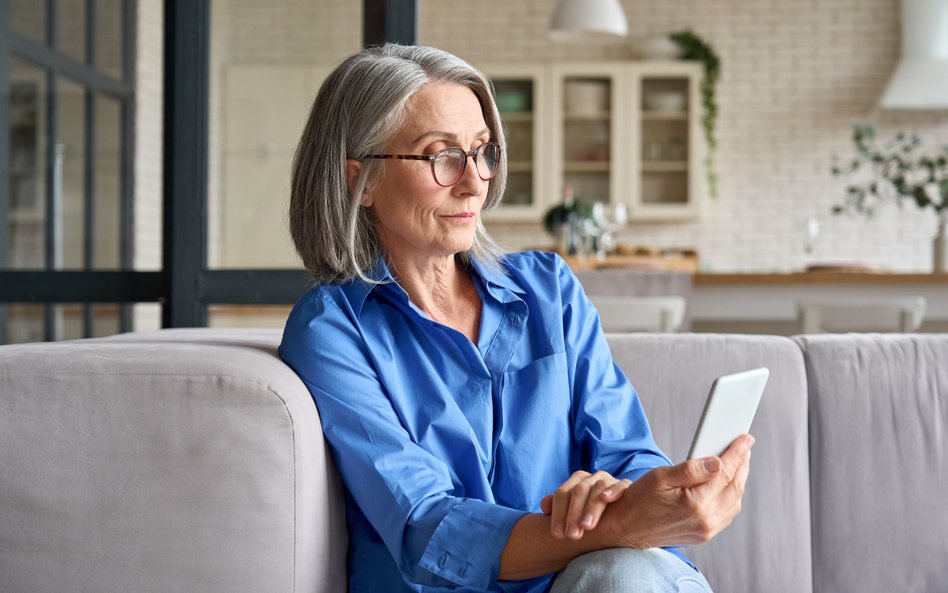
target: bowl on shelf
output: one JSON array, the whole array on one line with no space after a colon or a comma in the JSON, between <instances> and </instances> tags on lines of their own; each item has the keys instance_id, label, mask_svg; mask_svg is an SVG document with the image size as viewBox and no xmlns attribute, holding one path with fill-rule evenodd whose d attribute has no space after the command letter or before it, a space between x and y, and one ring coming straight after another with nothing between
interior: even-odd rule
<instances>
[{"instance_id":1,"label":"bowl on shelf","mask_svg":"<svg viewBox=\"0 0 948 593\"><path fill-rule=\"evenodd\" d=\"M638 58L642 59L665 60L671 60L680 58L682 54L682 50L680 46L672 40L668 34L661 34L657 35L642 36L631 39L631 48L634 55Z\"/></svg>"},{"instance_id":2,"label":"bowl on shelf","mask_svg":"<svg viewBox=\"0 0 948 593\"><path fill-rule=\"evenodd\" d=\"M570 80L565 83L565 112L574 115L594 115L608 111L610 106L609 85L606 81L594 80Z\"/></svg>"},{"instance_id":3,"label":"bowl on shelf","mask_svg":"<svg viewBox=\"0 0 948 593\"><path fill-rule=\"evenodd\" d=\"M686 103L686 98L684 93L677 91L648 91L643 96L643 105L646 110L655 111L681 111L685 109Z\"/></svg>"},{"instance_id":4,"label":"bowl on shelf","mask_svg":"<svg viewBox=\"0 0 948 593\"><path fill-rule=\"evenodd\" d=\"M527 93L518 91L500 91L496 93L495 102L499 111L512 113L525 112L530 110L530 99Z\"/></svg>"}]
</instances>

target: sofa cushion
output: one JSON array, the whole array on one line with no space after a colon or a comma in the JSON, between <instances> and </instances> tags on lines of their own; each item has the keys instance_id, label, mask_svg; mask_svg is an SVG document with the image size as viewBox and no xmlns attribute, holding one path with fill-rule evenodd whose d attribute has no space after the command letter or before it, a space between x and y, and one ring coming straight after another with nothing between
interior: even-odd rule
<instances>
[{"instance_id":1,"label":"sofa cushion","mask_svg":"<svg viewBox=\"0 0 948 593\"><path fill-rule=\"evenodd\" d=\"M68 591L344 591L346 535L342 491L324 443L316 409L307 389L275 355L280 331L175 330L48 344L0 347L0 578L5 592Z\"/></svg>"},{"instance_id":2,"label":"sofa cushion","mask_svg":"<svg viewBox=\"0 0 948 593\"><path fill-rule=\"evenodd\" d=\"M809 381L814 556L820 559L814 570L815 591L922 593L948 589L948 459L948 335L914 335L852 334L798 337L804 353Z\"/></svg>"},{"instance_id":3,"label":"sofa cushion","mask_svg":"<svg viewBox=\"0 0 948 593\"><path fill-rule=\"evenodd\" d=\"M742 592L796 593L812 591L809 482L808 472L806 380L801 353L794 341L784 337L710 334L616 334L608 336L614 356L638 391L658 443L675 463L685 459L712 381L717 376L761 366L770 368L770 378L751 430L756 438L742 512L728 529L711 541L687 551L717 591Z\"/></svg>"}]
</instances>

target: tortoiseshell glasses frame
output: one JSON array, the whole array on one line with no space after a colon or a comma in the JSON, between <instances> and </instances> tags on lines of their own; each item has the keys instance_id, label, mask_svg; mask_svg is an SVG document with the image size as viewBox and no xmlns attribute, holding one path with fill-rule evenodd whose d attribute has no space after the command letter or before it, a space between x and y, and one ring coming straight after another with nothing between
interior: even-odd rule
<instances>
[{"instance_id":1,"label":"tortoiseshell glasses frame","mask_svg":"<svg viewBox=\"0 0 948 593\"><path fill-rule=\"evenodd\" d=\"M500 144L493 142L486 142L468 153L459 147L446 148L429 155L410 155L380 154L368 155L365 159L388 159L429 161L433 178L440 187L449 187L455 185L462 177L466 169L468 157L473 158L478 176L482 181L488 181L494 177L501 158L502 148Z\"/></svg>"}]
</instances>

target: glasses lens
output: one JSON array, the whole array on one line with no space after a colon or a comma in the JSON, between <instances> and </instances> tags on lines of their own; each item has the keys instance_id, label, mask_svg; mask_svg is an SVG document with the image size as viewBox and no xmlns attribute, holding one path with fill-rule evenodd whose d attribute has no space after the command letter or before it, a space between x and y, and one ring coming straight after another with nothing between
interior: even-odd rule
<instances>
[{"instance_id":1,"label":"glasses lens","mask_svg":"<svg viewBox=\"0 0 948 593\"><path fill-rule=\"evenodd\" d=\"M483 145L477 149L476 163L479 176L483 180L488 180L493 178L500 159L501 148L499 144L491 142Z\"/></svg>"},{"instance_id":2,"label":"glasses lens","mask_svg":"<svg viewBox=\"0 0 948 593\"><path fill-rule=\"evenodd\" d=\"M446 187L454 184L460 179L465 165L466 157L465 153L459 148L448 148L437 153L433 163L434 176L437 183Z\"/></svg>"}]
</instances>

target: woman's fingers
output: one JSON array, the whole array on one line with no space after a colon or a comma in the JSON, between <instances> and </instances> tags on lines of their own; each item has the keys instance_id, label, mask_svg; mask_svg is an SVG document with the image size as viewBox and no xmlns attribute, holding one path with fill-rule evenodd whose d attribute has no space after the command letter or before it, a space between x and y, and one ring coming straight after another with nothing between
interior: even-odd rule
<instances>
[{"instance_id":1,"label":"woman's fingers","mask_svg":"<svg viewBox=\"0 0 948 593\"><path fill-rule=\"evenodd\" d=\"M579 471L573 474L552 494L551 513L551 532L554 537L561 538L566 536L566 519L570 504L573 489L587 477L591 474L587 472Z\"/></svg>"},{"instance_id":2,"label":"woman's fingers","mask_svg":"<svg viewBox=\"0 0 948 593\"><path fill-rule=\"evenodd\" d=\"M631 480L617 480L610 475L606 475L595 481L590 489L585 506L578 520L579 529L584 531L594 529L598 524L600 518L609 504L621 498L624 491L631 484Z\"/></svg>"},{"instance_id":3,"label":"woman's fingers","mask_svg":"<svg viewBox=\"0 0 948 593\"><path fill-rule=\"evenodd\" d=\"M572 539L580 539L587 530L595 528L602 514L609 503L602 498L602 493L609 488L615 486L619 481L607 472L601 471L593 475L589 475L572 487L564 527L565 535Z\"/></svg>"}]
</instances>

